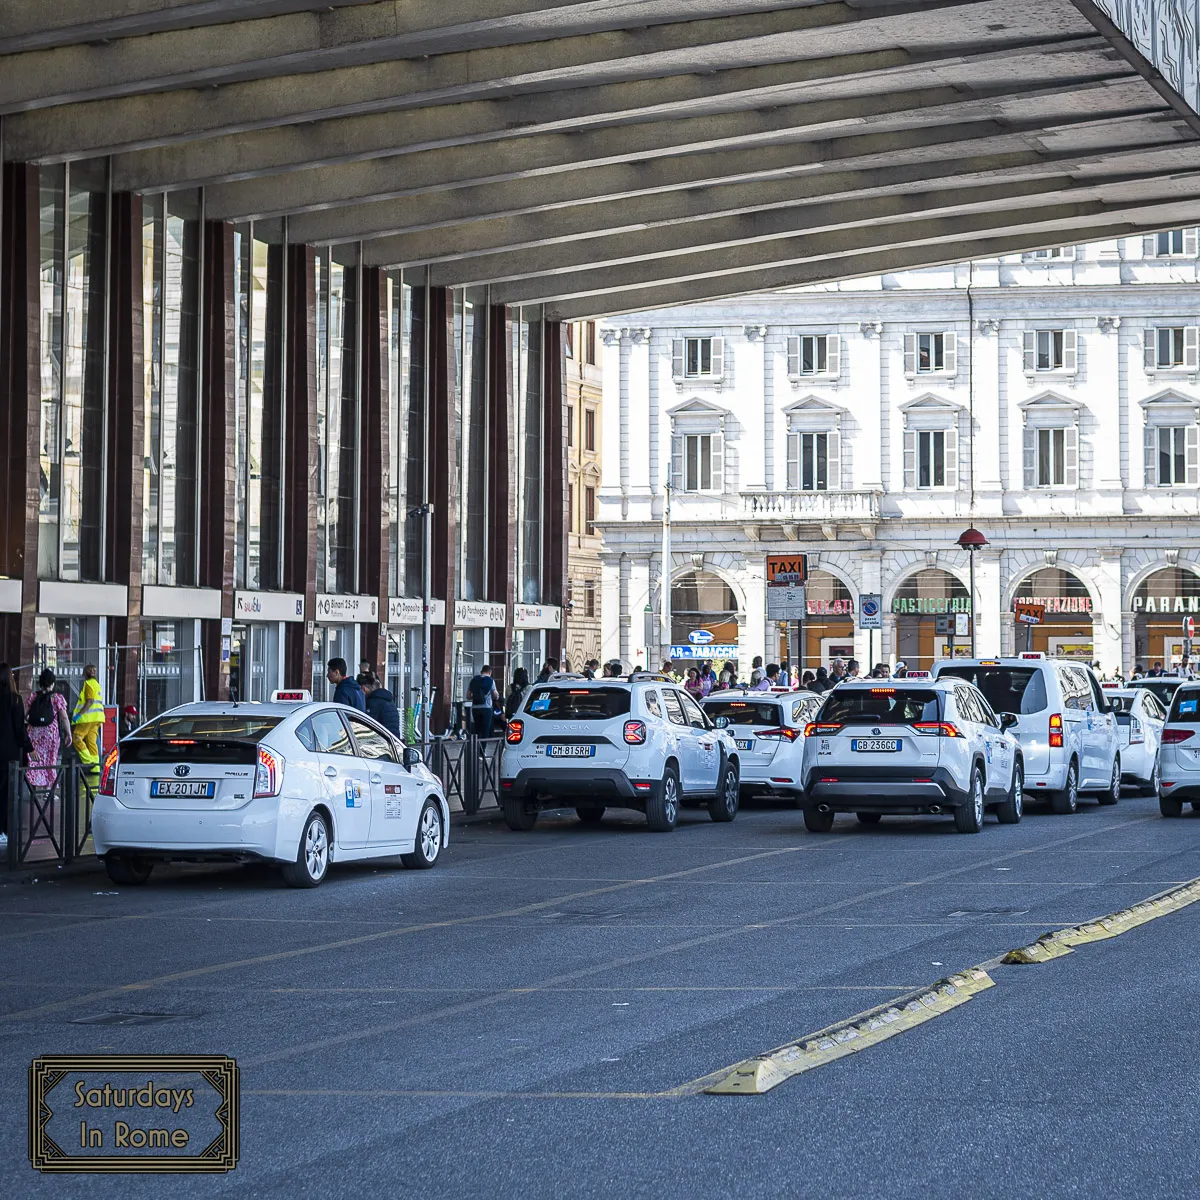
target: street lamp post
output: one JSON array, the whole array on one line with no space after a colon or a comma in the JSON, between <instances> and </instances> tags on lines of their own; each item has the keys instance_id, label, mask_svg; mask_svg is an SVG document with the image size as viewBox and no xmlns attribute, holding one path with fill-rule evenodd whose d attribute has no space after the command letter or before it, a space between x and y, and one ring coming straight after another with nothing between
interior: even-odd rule
<instances>
[{"instance_id":1,"label":"street lamp post","mask_svg":"<svg viewBox=\"0 0 1200 1200\"><path fill-rule=\"evenodd\" d=\"M969 553L970 617L970 635L971 657L976 658L976 598L975 575L975 552L989 544L984 535L974 527L970 527L960 535L957 545Z\"/></svg>"}]
</instances>

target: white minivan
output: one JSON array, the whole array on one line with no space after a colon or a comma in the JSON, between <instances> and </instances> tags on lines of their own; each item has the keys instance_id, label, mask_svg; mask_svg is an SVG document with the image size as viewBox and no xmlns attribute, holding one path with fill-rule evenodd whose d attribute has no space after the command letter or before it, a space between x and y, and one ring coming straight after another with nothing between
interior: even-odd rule
<instances>
[{"instance_id":1,"label":"white minivan","mask_svg":"<svg viewBox=\"0 0 1200 1200\"><path fill-rule=\"evenodd\" d=\"M1093 793L1102 805L1116 804L1120 797L1122 771L1119 730L1115 716L1096 676L1085 663L1049 658L1041 652L1027 652L1015 657L939 660L933 667L934 678L958 677L977 685L995 711L1013 713L1019 718L1012 732L1020 741L1024 763L1026 799L1033 800L1045 795L1056 813L1074 813L1081 793Z\"/></svg>"},{"instance_id":2,"label":"white minivan","mask_svg":"<svg viewBox=\"0 0 1200 1200\"><path fill-rule=\"evenodd\" d=\"M1185 803L1191 803L1193 810L1200 811L1200 682L1187 682L1174 692L1162 732L1158 763L1160 811L1164 817L1181 817Z\"/></svg>"}]
</instances>

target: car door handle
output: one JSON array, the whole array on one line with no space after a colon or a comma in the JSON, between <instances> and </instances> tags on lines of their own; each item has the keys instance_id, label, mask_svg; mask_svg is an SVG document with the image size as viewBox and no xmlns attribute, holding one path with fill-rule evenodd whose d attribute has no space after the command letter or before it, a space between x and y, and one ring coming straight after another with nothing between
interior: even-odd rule
<instances>
[{"instance_id":1,"label":"car door handle","mask_svg":"<svg viewBox=\"0 0 1200 1200\"><path fill-rule=\"evenodd\" d=\"M338 773L336 768L332 766L326 766L323 773L330 778L335 778Z\"/></svg>"}]
</instances>

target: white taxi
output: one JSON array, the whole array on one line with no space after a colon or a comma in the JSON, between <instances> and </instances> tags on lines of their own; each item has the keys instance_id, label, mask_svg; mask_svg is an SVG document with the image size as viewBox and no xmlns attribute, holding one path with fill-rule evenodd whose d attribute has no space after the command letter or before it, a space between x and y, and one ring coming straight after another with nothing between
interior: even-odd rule
<instances>
[{"instance_id":1,"label":"white taxi","mask_svg":"<svg viewBox=\"0 0 1200 1200\"><path fill-rule=\"evenodd\" d=\"M150 721L120 743L105 759L91 823L95 848L114 883L142 884L159 861L268 861L280 864L288 884L312 888L322 883L330 863L396 856L409 868L432 868L449 839L449 809L438 779L426 768L417 749L407 747L361 712L338 704L313 703L307 692L279 692L267 703L204 702L179 706Z\"/></svg>"},{"instance_id":2,"label":"white taxi","mask_svg":"<svg viewBox=\"0 0 1200 1200\"><path fill-rule=\"evenodd\" d=\"M1123 688L1106 683L1101 686L1116 720L1119 738L1122 783L1138 786L1143 795L1157 795L1159 749L1166 712L1153 691L1143 688Z\"/></svg>"},{"instance_id":3,"label":"white taxi","mask_svg":"<svg viewBox=\"0 0 1200 1200\"><path fill-rule=\"evenodd\" d=\"M741 796L758 795L785 797L798 807L803 799L803 759L805 726L815 717L825 698L822 694L787 689L757 690L736 688L712 692L701 701L701 706L717 727L733 735L740 757Z\"/></svg>"}]
</instances>

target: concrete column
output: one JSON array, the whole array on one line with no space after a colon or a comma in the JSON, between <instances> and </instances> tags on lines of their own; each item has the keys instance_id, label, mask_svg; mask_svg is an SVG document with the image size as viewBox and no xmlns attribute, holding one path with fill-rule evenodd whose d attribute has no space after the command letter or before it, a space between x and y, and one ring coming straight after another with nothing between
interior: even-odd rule
<instances>
[{"instance_id":1,"label":"concrete column","mask_svg":"<svg viewBox=\"0 0 1200 1200\"><path fill-rule=\"evenodd\" d=\"M621 554L619 562L618 595L618 617L617 656L625 662L632 660L631 599L631 584L632 560L628 554Z\"/></svg>"},{"instance_id":2,"label":"concrete column","mask_svg":"<svg viewBox=\"0 0 1200 1200\"><path fill-rule=\"evenodd\" d=\"M856 581L858 593L855 599L856 626L854 635L855 647L855 657L859 660L864 676L874 665L874 661L882 661L882 631L869 631L858 627L858 616L863 593L882 593L882 552L878 550L865 550L855 556L858 568ZM871 407L877 413L879 405L875 404Z\"/></svg>"},{"instance_id":3,"label":"concrete column","mask_svg":"<svg viewBox=\"0 0 1200 1200\"><path fill-rule=\"evenodd\" d=\"M1001 612L1001 637L1000 650L1001 656L1014 656L1023 646L1017 647L1018 631L1013 612Z\"/></svg>"},{"instance_id":4,"label":"concrete column","mask_svg":"<svg viewBox=\"0 0 1200 1200\"><path fill-rule=\"evenodd\" d=\"M1099 596L1099 611L1093 613L1093 655L1102 673L1111 674L1122 670L1123 644L1121 615L1122 603L1121 551L1116 551L1101 552L1093 577Z\"/></svg>"},{"instance_id":5,"label":"concrete column","mask_svg":"<svg viewBox=\"0 0 1200 1200\"><path fill-rule=\"evenodd\" d=\"M622 493L623 461L626 449L622 434L622 402L623 378L621 367L621 340L618 330L605 329L600 332L602 344L602 405L601 410L602 444L605 448L602 465L602 498L609 493ZM612 453L613 448L618 448L618 453Z\"/></svg>"},{"instance_id":6,"label":"concrete column","mask_svg":"<svg viewBox=\"0 0 1200 1200\"><path fill-rule=\"evenodd\" d=\"M976 324L970 331L970 349L973 372L975 399L974 412L975 428L972 432L972 458L976 491L982 493L997 493L1002 489L1000 463L1000 413L1007 410L1008 398L1006 393L1002 393L999 372L1000 338L988 325L982 333Z\"/></svg>"},{"instance_id":7,"label":"concrete column","mask_svg":"<svg viewBox=\"0 0 1200 1200\"><path fill-rule=\"evenodd\" d=\"M543 557L541 598L545 603L557 606L565 605L568 549L566 420L565 341L562 322L546 320L543 329L543 343L544 482ZM562 660L561 628L549 631L547 638L548 655Z\"/></svg>"},{"instance_id":8,"label":"concrete column","mask_svg":"<svg viewBox=\"0 0 1200 1200\"><path fill-rule=\"evenodd\" d=\"M745 326L744 341L734 338L728 338L725 352L728 360L733 342L737 340L736 379L747 381L747 386L738 388L737 417L740 427L739 457L740 477L738 485L740 490L759 489L766 487L765 457L761 450L765 443L765 413L762 395L765 391L765 362L767 350L766 328L761 326ZM725 403L720 393L717 398L718 403Z\"/></svg>"},{"instance_id":9,"label":"concrete column","mask_svg":"<svg viewBox=\"0 0 1200 1200\"><path fill-rule=\"evenodd\" d=\"M883 619L880 661L891 664L895 662L897 630L895 614L885 613Z\"/></svg>"},{"instance_id":10,"label":"concrete column","mask_svg":"<svg viewBox=\"0 0 1200 1200\"><path fill-rule=\"evenodd\" d=\"M975 618L977 654L996 654L1001 649L1001 612L1002 594L1000 574L1001 551L997 550L984 550L975 552L975 602L978 608Z\"/></svg>"},{"instance_id":11,"label":"concrete column","mask_svg":"<svg viewBox=\"0 0 1200 1200\"><path fill-rule=\"evenodd\" d=\"M744 619L739 626L739 640L746 662L739 664L739 672L749 677L748 664L756 654L762 654L765 662L776 661L777 652L774 642L768 642L768 624L765 617L766 601L765 571L755 569L744 560L737 573L744 595Z\"/></svg>"},{"instance_id":12,"label":"concrete column","mask_svg":"<svg viewBox=\"0 0 1200 1200\"><path fill-rule=\"evenodd\" d=\"M606 554L601 560L601 627L600 660L604 662L620 655L620 632L623 627L624 606L622 596L620 560Z\"/></svg>"},{"instance_id":13,"label":"concrete column","mask_svg":"<svg viewBox=\"0 0 1200 1200\"><path fill-rule=\"evenodd\" d=\"M627 400L628 424L621 441L623 458L628 453L627 487L630 493L646 497L650 487L650 462L648 433L650 417L649 392L649 373L652 365L648 330L639 329L631 331L628 354L627 379Z\"/></svg>"},{"instance_id":14,"label":"concrete column","mask_svg":"<svg viewBox=\"0 0 1200 1200\"><path fill-rule=\"evenodd\" d=\"M1135 656L1135 638L1134 617L1133 613L1121 612L1120 621L1122 648L1122 659L1124 672L1129 675L1137 664Z\"/></svg>"},{"instance_id":15,"label":"concrete column","mask_svg":"<svg viewBox=\"0 0 1200 1200\"><path fill-rule=\"evenodd\" d=\"M843 489L883 491L883 479L881 406L883 402L882 383L884 345L882 332L877 330L874 323L862 323L858 335L843 334L844 348L850 353L843 357L843 371L850 373L854 399L854 421L857 427L857 436L849 440L846 427L842 429L843 476L841 483ZM853 440L853 478L849 478L845 468L847 443ZM877 650L880 638L876 636ZM863 590L880 590L876 587Z\"/></svg>"},{"instance_id":16,"label":"concrete column","mask_svg":"<svg viewBox=\"0 0 1200 1200\"><path fill-rule=\"evenodd\" d=\"M1122 489L1121 468L1121 392L1125 381L1121 369L1118 330L1109 323L1107 332L1102 328L1090 329L1078 339L1087 357L1082 364L1087 403L1096 426L1091 438L1092 474L1091 486L1098 491L1118 492ZM1144 464L1140 429L1134 441L1134 430L1129 430L1129 459ZM1088 486L1081 472L1080 486Z\"/></svg>"}]
</instances>

